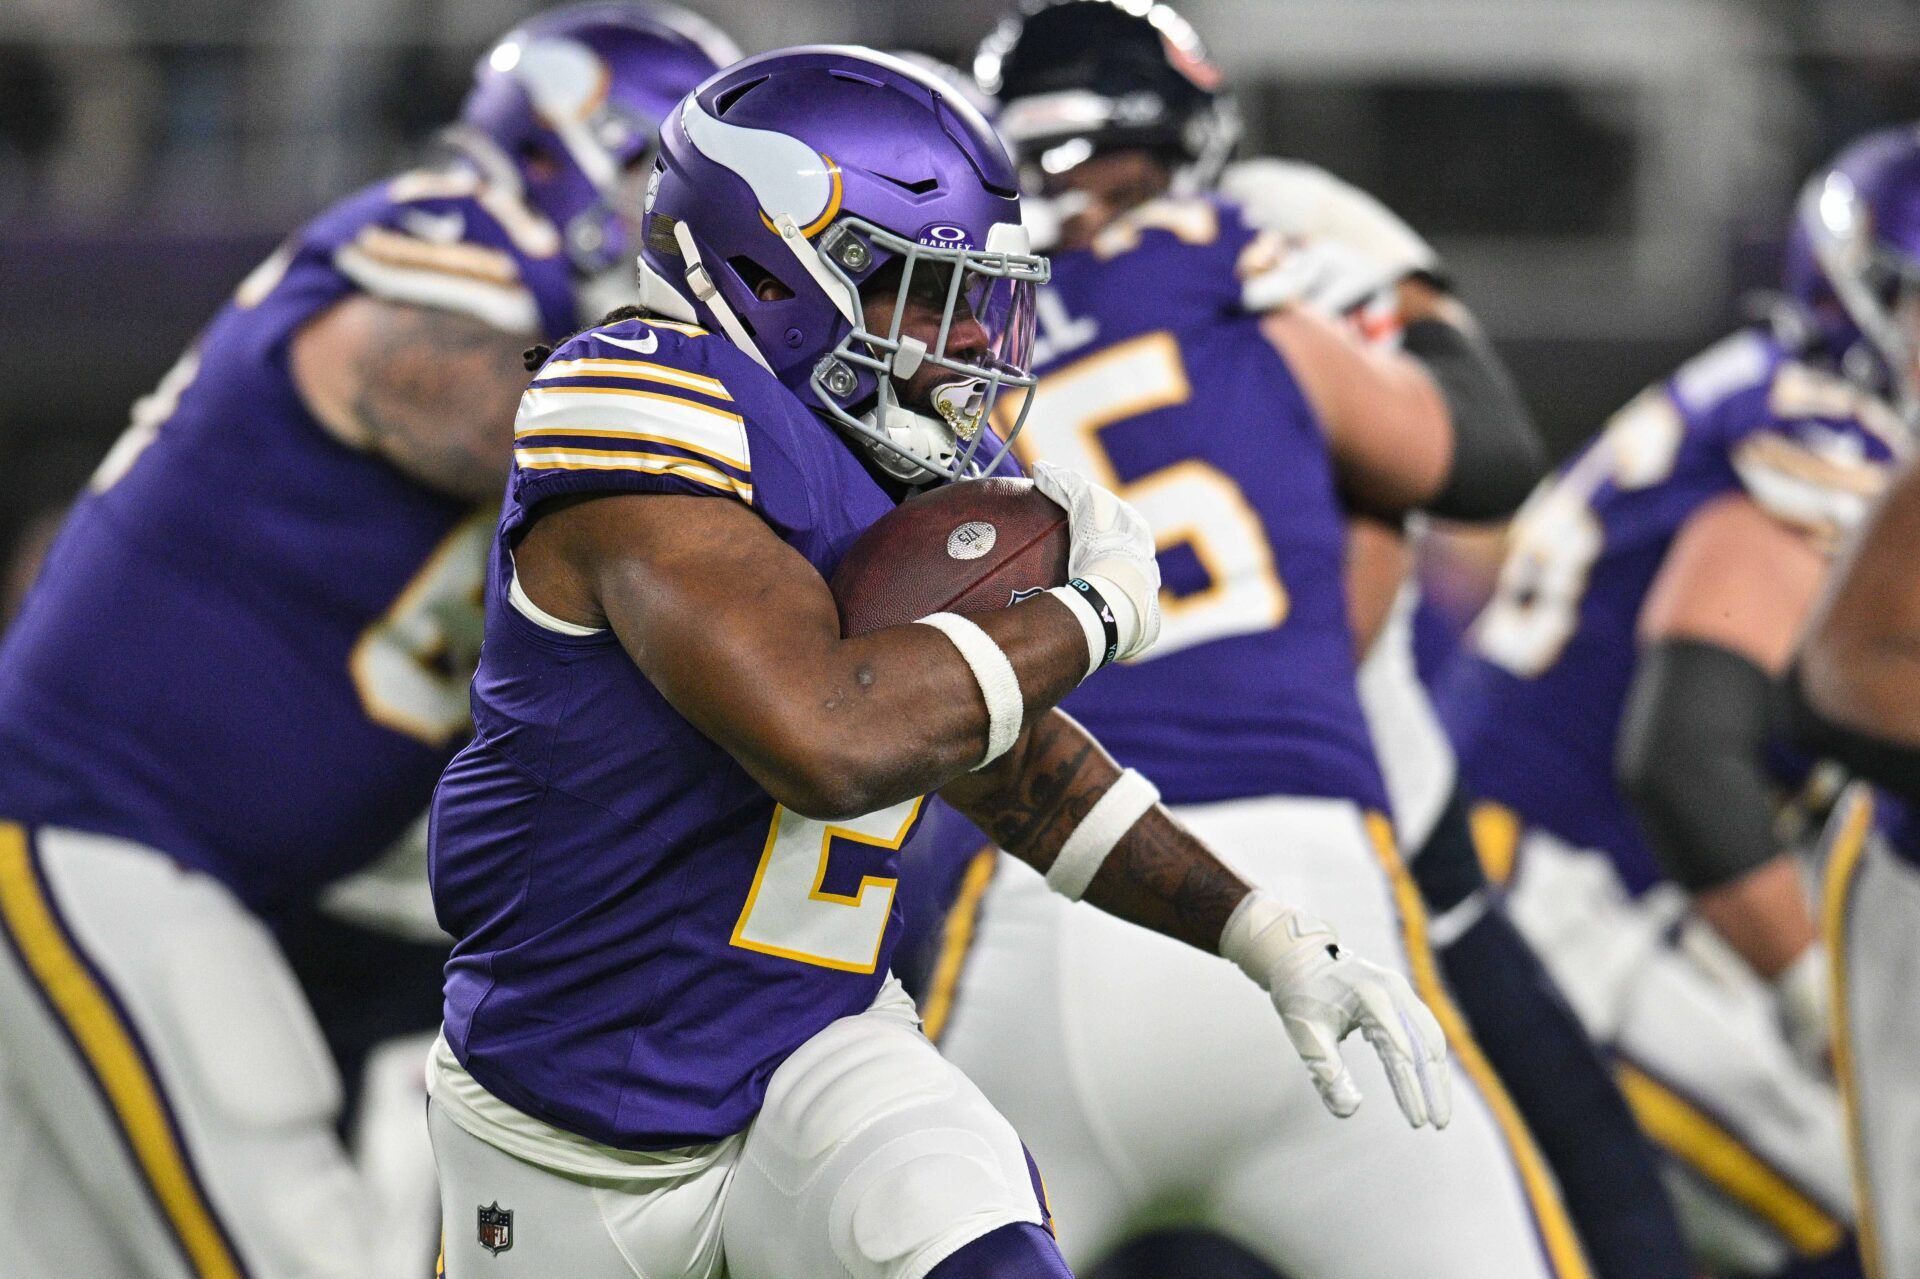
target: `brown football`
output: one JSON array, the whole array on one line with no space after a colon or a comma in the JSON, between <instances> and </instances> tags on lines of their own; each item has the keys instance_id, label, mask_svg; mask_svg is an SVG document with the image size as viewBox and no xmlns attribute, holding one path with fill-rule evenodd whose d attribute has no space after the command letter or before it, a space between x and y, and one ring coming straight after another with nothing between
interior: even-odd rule
<instances>
[{"instance_id":1,"label":"brown football","mask_svg":"<svg viewBox=\"0 0 1920 1279\"><path fill-rule=\"evenodd\" d=\"M935 612L976 613L1009 607L1020 595L1066 583L1069 541L1065 512L1025 479L992 478L947 484L911 498L873 524L844 556L830 584L840 610L843 634L851 636L905 623Z\"/></svg>"}]
</instances>

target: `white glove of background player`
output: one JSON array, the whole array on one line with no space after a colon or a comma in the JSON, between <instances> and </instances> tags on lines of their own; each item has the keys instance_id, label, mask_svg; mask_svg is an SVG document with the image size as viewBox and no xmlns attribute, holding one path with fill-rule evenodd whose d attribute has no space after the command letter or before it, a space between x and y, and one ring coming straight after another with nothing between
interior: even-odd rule
<instances>
[{"instance_id":1,"label":"white glove of background player","mask_svg":"<svg viewBox=\"0 0 1920 1279\"><path fill-rule=\"evenodd\" d=\"M1153 531L1136 509L1109 490L1068 469L1040 461L1031 472L1036 489L1067 511L1070 542L1068 576L1085 579L1105 598L1114 615L1118 633L1117 660L1141 654L1157 640L1161 622L1158 598L1160 583Z\"/></svg>"},{"instance_id":2,"label":"white glove of background player","mask_svg":"<svg viewBox=\"0 0 1920 1279\"><path fill-rule=\"evenodd\" d=\"M1318 167L1296 161L1256 159L1230 164L1221 176L1220 191L1243 207L1250 225L1289 236L1332 240L1368 260L1384 281L1392 283L1416 271L1435 271L1439 257L1428 243L1374 197Z\"/></svg>"},{"instance_id":3,"label":"white glove of background player","mask_svg":"<svg viewBox=\"0 0 1920 1279\"><path fill-rule=\"evenodd\" d=\"M1251 313L1261 313L1287 306L1305 305L1333 318L1344 317L1357 308L1379 301L1385 306L1393 303L1392 289L1399 277L1383 270L1367 256L1338 241L1328 238L1290 237L1277 248L1273 266L1250 275L1242 282L1241 304Z\"/></svg>"},{"instance_id":4,"label":"white glove of background player","mask_svg":"<svg viewBox=\"0 0 1920 1279\"><path fill-rule=\"evenodd\" d=\"M1235 910L1221 936L1220 951L1270 993L1292 1043L1306 1065L1326 1107L1337 1117L1348 1117L1359 1107L1362 1097L1339 1053L1339 1043L1357 1028L1380 1057L1403 1115L1415 1129L1429 1122L1443 1129L1452 1117L1446 1039L1437 1020L1400 975L1343 951L1329 926L1256 890Z\"/></svg>"}]
</instances>

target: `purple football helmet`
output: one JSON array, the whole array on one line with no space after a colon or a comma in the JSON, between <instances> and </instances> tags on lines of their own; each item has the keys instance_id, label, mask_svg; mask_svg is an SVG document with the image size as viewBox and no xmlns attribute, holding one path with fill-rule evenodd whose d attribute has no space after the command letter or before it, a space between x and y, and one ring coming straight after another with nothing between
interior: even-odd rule
<instances>
[{"instance_id":1,"label":"purple football helmet","mask_svg":"<svg viewBox=\"0 0 1920 1279\"><path fill-rule=\"evenodd\" d=\"M634 253L630 228L637 227L645 159L654 148L660 124L684 94L741 54L731 41L703 19L668 6L619 0L599 0L558 8L536 16L498 40L476 64L474 84L447 139L482 168L489 180L506 184L559 229L577 274L588 280L630 263ZM619 301L631 301L631 279L627 277Z\"/></svg>"},{"instance_id":2,"label":"purple football helmet","mask_svg":"<svg viewBox=\"0 0 1920 1279\"><path fill-rule=\"evenodd\" d=\"M1802 190L1788 244L1783 284L1817 341L1838 358L1847 374L1891 394L1910 426L1920 424L1920 267L1920 127L1904 126L1877 131L1853 142L1825 168L1815 173Z\"/></svg>"},{"instance_id":3,"label":"purple football helmet","mask_svg":"<svg viewBox=\"0 0 1920 1279\"><path fill-rule=\"evenodd\" d=\"M990 126L964 98L932 76L894 57L860 48L815 46L770 53L739 64L708 80L669 116L649 192L641 264L641 305L658 314L719 329L796 393L812 398L890 474L910 482L986 474L999 464L1027 406L1025 394L987 423L1003 390L1029 388L1035 289L1049 276L1046 260L1029 251L1012 163ZM884 272L895 301L892 322L881 332L867 327L860 287ZM932 345L900 331L908 297L945 309ZM899 391L925 365L952 372L923 407L904 404Z\"/></svg>"}]
</instances>

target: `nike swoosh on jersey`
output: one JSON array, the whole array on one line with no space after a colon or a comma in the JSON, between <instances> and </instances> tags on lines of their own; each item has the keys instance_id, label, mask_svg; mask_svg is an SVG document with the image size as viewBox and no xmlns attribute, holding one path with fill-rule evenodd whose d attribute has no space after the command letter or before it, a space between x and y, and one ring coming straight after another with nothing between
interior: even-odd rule
<instances>
[{"instance_id":1,"label":"nike swoosh on jersey","mask_svg":"<svg viewBox=\"0 0 1920 1279\"><path fill-rule=\"evenodd\" d=\"M658 347L658 339L656 334L650 333L639 339L627 339L615 337L604 333L594 334L596 340L631 350L641 354L654 354Z\"/></svg>"}]
</instances>

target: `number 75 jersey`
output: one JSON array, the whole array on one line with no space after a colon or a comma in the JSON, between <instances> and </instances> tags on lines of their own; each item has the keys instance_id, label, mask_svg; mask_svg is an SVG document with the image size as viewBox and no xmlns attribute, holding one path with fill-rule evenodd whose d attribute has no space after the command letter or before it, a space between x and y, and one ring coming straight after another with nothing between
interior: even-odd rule
<instances>
[{"instance_id":1,"label":"number 75 jersey","mask_svg":"<svg viewBox=\"0 0 1920 1279\"><path fill-rule=\"evenodd\" d=\"M1615 743L1637 659L1637 628L1643 602L1676 536L1695 512L1722 495L1743 492L1765 511L1829 547L1864 515L1894 459L1906 451L1904 432L1891 410L1826 368L1800 361L1768 333L1748 329L1726 338L1629 402L1588 447L1542 484L1516 517L1495 594L1438 687L1436 700L1471 789L1563 839L1608 852L1628 889L1642 891L1658 877L1655 861L1628 803L1613 779Z\"/></svg>"},{"instance_id":2,"label":"number 75 jersey","mask_svg":"<svg viewBox=\"0 0 1920 1279\"><path fill-rule=\"evenodd\" d=\"M1151 777L1171 803L1196 803L1275 794L1346 799L1384 812L1386 797L1358 698L1343 576L1345 523L1323 430L1286 363L1264 335L1247 298L1281 246L1247 225L1238 207L1226 200L1193 198L1150 202L1107 229L1088 249L1054 255L1052 281L1043 295L1040 378L1017 448L1026 464L1039 458L1080 470L1135 505L1155 530L1162 580L1162 638L1143 658L1099 672L1063 703L1118 759Z\"/></svg>"}]
</instances>

